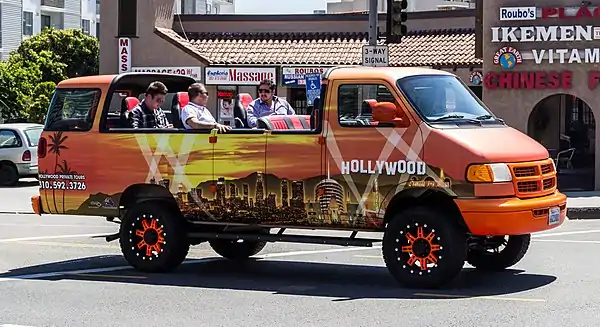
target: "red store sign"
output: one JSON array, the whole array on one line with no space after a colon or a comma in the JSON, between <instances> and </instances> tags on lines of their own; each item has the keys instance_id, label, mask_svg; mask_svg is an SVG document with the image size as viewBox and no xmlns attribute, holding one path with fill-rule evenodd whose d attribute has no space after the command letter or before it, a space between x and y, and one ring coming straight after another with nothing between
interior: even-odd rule
<instances>
[{"instance_id":1,"label":"red store sign","mask_svg":"<svg viewBox=\"0 0 600 327\"><path fill-rule=\"evenodd\" d=\"M541 19L579 19L600 18L600 7L593 7L582 6L578 7L549 7L541 8Z\"/></svg>"},{"instance_id":2,"label":"red store sign","mask_svg":"<svg viewBox=\"0 0 600 327\"><path fill-rule=\"evenodd\" d=\"M547 72L541 71L532 72L522 71L517 72L499 72L501 73L491 72L487 73L484 79L485 86L489 89L533 89L537 90L550 89L572 89L573 73L569 71L556 72L556 71Z\"/></svg>"}]
</instances>

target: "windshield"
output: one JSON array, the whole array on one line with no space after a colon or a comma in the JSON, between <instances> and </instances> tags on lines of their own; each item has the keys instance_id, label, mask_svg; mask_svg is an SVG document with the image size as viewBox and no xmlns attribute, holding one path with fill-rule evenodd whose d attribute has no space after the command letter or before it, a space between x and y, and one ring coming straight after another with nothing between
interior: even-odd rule
<instances>
[{"instance_id":1,"label":"windshield","mask_svg":"<svg viewBox=\"0 0 600 327\"><path fill-rule=\"evenodd\" d=\"M493 115L473 93L455 76L441 75L427 75L402 78L397 81L398 86L407 97L408 99L424 120L431 122L441 118L451 118L446 120L473 119L488 119L495 118Z\"/></svg>"},{"instance_id":2,"label":"windshield","mask_svg":"<svg viewBox=\"0 0 600 327\"><path fill-rule=\"evenodd\" d=\"M32 128L24 130L24 132L27 138L30 147L38 146L38 143L42 132L42 128L40 127L38 128Z\"/></svg>"}]
</instances>

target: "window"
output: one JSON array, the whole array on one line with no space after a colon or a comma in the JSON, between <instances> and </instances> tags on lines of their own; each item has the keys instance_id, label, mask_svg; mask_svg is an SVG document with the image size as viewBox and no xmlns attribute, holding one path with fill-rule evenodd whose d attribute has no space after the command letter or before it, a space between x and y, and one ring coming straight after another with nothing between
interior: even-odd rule
<instances>
[{"instance_id":1,"label":"window","mask_svg":"<svg viewBox=\"0 0 600 327\"><path fill-rule=\"evenodd\" d=\"M23 13L23 24L22 31L23 35L28 36L34 35L33 34L33 12L29 12L25 11Z\"/></svg>"},{"instance_id":2,"label":"window","mask_svg":"<svg viewBox=\"0 0 600 327\"><path fill-rule=\"evenodd\" d=\"M46 28L51 28L52 26L51 17L48 15L41 15L41 28L42 30Z\"/></svg>"},{"instance_id":3,"label":"window","mask_svg":"<svg viewBox=\"0 0 600 327\"><path fill-rule=\"evenodd\" d=\"M101 93L99 89L57 89L54 95L46 118L45 129L53 131L87 131L91 128L95 113L97 108Z\"/></svg>"},{"instance_id":4,"label":"window","mask_svg":"<svg viewBox=\"0 0 600 327\"><path fill-rule=\"evenodd\" d=\"M181 3L181 13L184 14L195 14L196 12L196 0L182 0Z\"/></svg>"},{"instance_id":5,"label":"window","mask_svg":"<svg viewBox=\"0 0 600 327\"><path fill-rule=\"evenodd\" d=\"M28 141L29 146L31 147L38 146L38 143L43 129L41 127L39 128L32 128L24 130L24 133Z\"/></svg>"},{"instance_id":6,"label":"window","mask_svg":"<svg viewBox=\"0 0 600 327\"><path fill-rule=\"evenodd\" d=\"M133 37L137 36L137 0L118 0L118 37Z\"/></svg>"},{"instance_id":7,"label":"window","mask_svg":"<svg viewBox=\"0 0 600 327\"><path fill-rule=\"evenodd\" d=\"M98 38L100 38L100 24L98 21L96 24L96 38L100 39Z\"/></svg>"},{"instance_id":8,"label":"window","mask_svg":"<svg viewBox=\"0 0 600 327\"><path fill-rule=\"evenodd\" d=\"M91 33L90 28L91 30L91 24L90 20L84 19L82 19L81 24L82 30L85 35L90 35Z\"/></svg>"},{"instance_id":9,"label":"window","mask_svg":"<svg viewBox=\"0 0 600 327\"><path fill-rule=\"evenodd\" d=\"M9 130L0 130L0 147L1 149L10 148L17 148L22 146L22 142L20 138L16 132Z\"/></svg>"},{"instance_id":10,"label":"window","mask_svg":"<svg viewBox=\"0 0 600 327\"><path fill-rule=\"evenodd\" d=\"M392 94L386 86L379 84L349 85L340 85L338 92L338 117L340 125L345 127L366 126L371 126L372 118L372 110L370 104L372 102L388 102L397 103ZM380 125L377 127L386 127L389 125Z\"/></svg>"},{"instance_id":11,"label":"window","mask_svg":"<svg viewBox=\"0 0 600 327\"><path fill-rule=\"evenodd\" d=\"M486 115L493 115L475 95L469 90L467 86L454 76L444 75L428 75L426 76L417 76L409 77L398 80L398 86L407 97L413 106L426 121L431 121L443 117L453 115L444 120L450 121L458 119L471 119Z\"/></svg>"}]
</instances>

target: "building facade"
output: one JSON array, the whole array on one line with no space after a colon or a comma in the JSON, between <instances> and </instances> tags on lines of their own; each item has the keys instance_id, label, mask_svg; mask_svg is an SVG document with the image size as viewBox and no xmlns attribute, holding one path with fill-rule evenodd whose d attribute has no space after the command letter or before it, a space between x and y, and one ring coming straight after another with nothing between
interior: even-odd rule
<instances>
[{"instance_id":1,"label":"building facade","mask_svg":"<svg viewBox=\"0 0 600 327\"><path fill-rule=\"evenodd\" d=\"M175 0L174 13L177 14L231 14L235 13L235 0Z\"/></svg>"},{"instance_id":2,"label":"building facade","mask_svg":"<svg viewBox=\"0 0 600 327\"><path fill-rule=\"evenodd\" d=\"M546 147L559 166L559 189L564 190L583 191L600 189L600 176L595 173L600 167L596 118L600 113L600 95L598 91L600 80L600 26L600 8L596 0L593 6L579 1L559 0L547 0L540 6L540 2L516 0L485 1L483 8L483 77L484 83L483 98L494 113L504 118L512 126L529 134Z\"/></svg>"},{"instance_id":3,"label":"building facade","mask_svg":"<svg viewBox=\"0 0 600 327\"><path fill-rule=\"evenodd\" d=\"M474 9L475 0L420 0L418 1L408 1L407 11L411 12L420 11L449 10L460 9ZM365 11L369 10L369 6L370 0L329 0L327 3L327 14L334 14L361 11ZM378 12L387 12L387 0L378 0Z\"/></svg>"},{"instance_id":4,"label":"building facade","mask_svg":"<svg viewBox=\"0 0 600 327\"><path fill-rule=\"evenodd\" d=\"M0 3L0 16L1 40L0 45L2 60L8 59L11 51L17 48L24 39L40 32L44 27L52 27L58 29L64 29L81 28L86 35L98 36L100 23L99 0L2 0Z\"/></svg>"}]
</instances>

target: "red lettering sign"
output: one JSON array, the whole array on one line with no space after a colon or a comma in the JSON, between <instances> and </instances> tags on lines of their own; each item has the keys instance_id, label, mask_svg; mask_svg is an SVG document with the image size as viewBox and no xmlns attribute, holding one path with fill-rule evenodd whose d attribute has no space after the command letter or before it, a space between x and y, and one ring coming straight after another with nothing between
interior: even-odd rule
<instances>
[{"instance_id":1,"label":"red lettering sign","mask_svg":"<svg viewBox=\"0 0 600 327\"><path fill-rule=\"evenodd\" d=\"M270 72L252 71L239 71L236 69L229 69L229 74L231 82L254 82L258 83L263 80L268 79L274 80L275 78L274 73Z\"/></svg>"},{"instance_id":2,"label":"red lettering sign","mask_svg":"<svg viewBox=\"0 0 600 327\"><path fill-rule=\"evenodd\" d=\"M487 89L533 89L537 90L550 89L572 89L573 74L569 71L556 72L556 71L547 72L539 71L534 72L499 72L501 73L490 72L485 76L484 83Z\"/></svg>"},{"instance_id":3,"label":"red lettering sign","mask_svg":"<svg viewBox=\"0 0 600 327\"><path fill-rule=\"evenodd\" d=\"M588 74L588 86L590 90L594 90L600 83L600 72L598 71L589 71Z\"/></svg>"},{"instance_id":4,"label":"red lettering sign","mask_svg":"<svg viewBox=\"0 0 600 327\"><path fill-rule=\"evenodd\" d=\"M233 91L224 91L218 90L217 93L217 97L220 98L230 99L233 98Z\"/></svg>"},{"instance_id":5,"label":"red lettering sign","mask_svg":"<svg viewBox=\"0 0 600 327\"><path fill-rule=\"evenodd\" d=\"M581 19L600 18L600 7L590 7L583 6L579 7L558 8L554 7L541 8L541 19Z\"/></svg>"}]
</instances>

